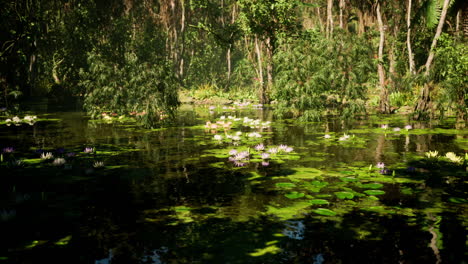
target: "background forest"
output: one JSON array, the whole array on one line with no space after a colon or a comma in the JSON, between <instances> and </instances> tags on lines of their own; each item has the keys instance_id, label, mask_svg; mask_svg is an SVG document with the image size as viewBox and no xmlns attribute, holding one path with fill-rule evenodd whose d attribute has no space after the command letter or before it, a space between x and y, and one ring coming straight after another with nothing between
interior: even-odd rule
<instances>
[{"instance_id":1,"label":"background forest","mask_svg":"<svg viewBox=\"0 0 468 264\"><path fill-rule=\"evenodd\" d=\"M177 108L180 94L200 100L212 99L216 97L231 100L251 100L266 104L274 104L278 117L293 116L305 121L319 120L324 114L330 114L351 117L365 113L410 113L417 119L456 114L461 119L467 119L468 50L466 43L468 32L468 3L461 0L407 0L403 1L329 0L144 0L23 0L19 1L4 1L0 7L0 76L1 106L6 111L17 111L26 99L37 96L47 96L60 102L69 98L79 98L85 110L93 117L98 117L103 112L114 112L120 115L135 115L153 124L172 115Z\"/></svg>"}]
</instances>

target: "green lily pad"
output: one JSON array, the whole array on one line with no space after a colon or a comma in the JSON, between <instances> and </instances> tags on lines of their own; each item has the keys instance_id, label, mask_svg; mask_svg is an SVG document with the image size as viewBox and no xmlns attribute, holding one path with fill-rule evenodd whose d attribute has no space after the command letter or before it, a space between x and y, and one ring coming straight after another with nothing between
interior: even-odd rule
<instances>
[{"instance_id":1,"label":"green lily pad","mask_svg":"<svg viewBox=\"0 0 468 264\"><path fill-rule=\"evenodd\" d=\"M286 197L290 199L295 199L304 197L306 195L303 193L299 193L295 191L287 194L285 194L285 198Z\"/></svg>"},{"instance_id":2,"label":"green lily pad","mask_svg":"<svg viewBox=\"0 0 468 264\"><path fill-rule=\"evenodd\" d=\"M282 182L280 183L276 183L275 186L281 188L292 188L297 186L293 183L286 182Z\"/></svg>"},{"instance_id":3,"label":"green lily pad","mask_svg":"<svg viewBox=\"0 0 468 264\"><path fill-rule=\"evenodd\" d=\"M326 200L322 199L312 199L314 200L310 200L309 203L316 205L319 205L328 204L330 203Z\"/></svg>"},{"instance_id":4,"label":"green lily pad","mask_svg":"<svg viewBox=\"0 0 468 264\"><path fill-rule=\"evenodd\" d=\"M354 198L354 194L350 192L335 192L335 195L340 199L350 199Z\"/></svg>"},{"instance_id":5,"label":"green lily pad","mask_svg":"<svg viewBox=\"0 0 468 264\"><path fill-rule=\"evenodd\" d=\"M367 189L379 189L383 187L383 184L379 183L369 183L367 184L363 184L359 186L359 187Z\"/></svg>"},{"instance_id":6,"label":"green lily pad","mask_svg":"<svg viewBox=\"0 0 468 264\"><path fill-rule=\"evenodd\" d=\"M318 208L312 211L318 214L328 216L335 216L337 213L331 210L323 208Z\"/></svg>"},{"instance_id":7,"label":"green lily pad","mask_svg":"<svg viewBox=\"0 0 468 264\"><path fill-rule=\"evenodd\" d=\"M358 179L351 177L343 177L339 179L342 180L344 182L353 182L358 181Z\"/></svg>"},{"instance_id":8,"label":"green lily pad","mask_svg":"<svg viewBox=\"0 0 468 264\"><path fill-rule=\"evenodd\" d=\"M459 204L466 203L468 202L466 199L457 197L450 197L449 200L450 202Z\"/></svg>"},{"instance_id":9,"label":"green lily pad","mask_svg":"<svg viewBox=\"0 0 468 264\"><path fill-rule=\"evenodd\" d=\"M367 190L363 192L369 195L381 195L385 194L385 191L379 190Z\"/></svg>"}]
</instances>

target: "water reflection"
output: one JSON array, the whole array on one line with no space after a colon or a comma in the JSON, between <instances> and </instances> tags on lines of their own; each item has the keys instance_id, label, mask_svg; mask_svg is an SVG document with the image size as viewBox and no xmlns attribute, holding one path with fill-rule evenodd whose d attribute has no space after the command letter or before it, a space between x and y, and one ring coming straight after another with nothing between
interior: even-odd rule
<instances>
[{"instance_id":1,"label":"water reflection","mask_svg":"<svg viewBox=\"0 0 468 264\"><path fill-rule=\"evenodd\" d=\"M61 121L39 122L29 128L2 127L0 131L0 147L15 147L15 154L29 162L19 169L1 165L2 186L0 219L4 236L0 253L19 263L46 257L51 252L58 255L73 252L81 256L76 263L324 263L332 262L391 263L399 262L426 263L440 262L457 263L464 258L466 226L466 184L459 166L448 161L431 163L419 158L428 150L464 152L453 140L457 138L466 138L466 133L457 135L452 131L433 132L425 129L429 127L451 129L455 124L413 124L415 131L381 131L381 120L377 119L347 123L331 119L324 122L298 125L291 120L276 121L268 110L237 112L228 114L273 121L272 126L262 132L264 145L288 144L298 153L291 159L269 160L269 166L260 166L261 159L244 168L235 168L228 161L230 145L215 142L212 134L203 128L206 121L227 113L215 112L210 118L197 108L188 108L180 113L177 126L155 130L145 130L132 124L91 122L80 113L55 113L51 116ZM37 149L53 152L58 157L63 157L70 168L40 162ZM379 174L375 167L379 161L392 168L388 175ZM406 120L386 120L390 127L404 127ZM71 234L70 244L58 246L56 241ZM342 142L337 139L345 133L350 135L349 141ZM243 133L254 132L251 128L241 127ZM92 167L95 162L104 162L101 168ZM94 148L92 153L83 153L86 147ZM330 139L324 137L325 133L332 135ZM74 152L73 158L65 155Z\"/></svg>"}]
</instances>

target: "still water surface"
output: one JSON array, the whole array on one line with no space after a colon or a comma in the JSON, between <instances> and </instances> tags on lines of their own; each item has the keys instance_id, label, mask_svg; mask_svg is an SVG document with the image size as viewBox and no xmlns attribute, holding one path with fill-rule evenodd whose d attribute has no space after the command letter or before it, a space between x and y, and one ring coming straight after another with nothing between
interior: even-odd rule
<instances>
[{"instance_id":1,"label":"still water surface","mask_svg":"<svg viewBox=\"0 0 468 264\"><path fill-rule=\"evenodd\" d=\"M467 263L467 189L466 161L458 163L445 158L426 158L425 152L437 150L439 156L452 152L463 158L467 149L468 132L450 119L440 122L416 123L404 117L371 117L346 123L332 119L319 123L298 124L291 120L274 120L269 111L252 109L229 110L219 107L211 114L206 107L183 106L175 127L148 130L127 122L95 122L78 112L37 113L41 120L32 125L8 126L0 124L0 148L13 147L14 153L4 153L0 169L1 177L0 210L1 240L0 263L318 263ZM205 122L233 122L229 129L205 129ZM65 158L65 164L54 165L52 160L40 160L40 154L50 152L55 158ZM235 156L232 151L248 151L248 158ZM287 152L276 149L282 144L292 148ZM262 121L244 123L244 117ZM239 140L231 138L240 130ZM85 153L84 148L93 148L92 153ZM261 153L268 153L269 158L262 159ZM264 151L254 148L263 143ZM375 167L382 162L383 168Z\"/></svg>"}]
</instances>

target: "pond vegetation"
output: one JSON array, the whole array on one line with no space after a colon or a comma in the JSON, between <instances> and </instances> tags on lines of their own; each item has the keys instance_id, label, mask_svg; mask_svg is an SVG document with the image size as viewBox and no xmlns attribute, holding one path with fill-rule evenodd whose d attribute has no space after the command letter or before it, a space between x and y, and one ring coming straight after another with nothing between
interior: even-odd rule
<instances>
[{"instance_id":1,"label":"pond vegetation","mask_svg":"<svg viewBox=\"0 0 468 264\"><path fill-rule=\"evenodd\" d=\"M0 226L0 263L312 263L468 263L468 197L467 193L468 107L468 2L459 0L358 1L354 0L105 0L30 0L5 2L0 8Z\"/></svg>"}]
</instances>

